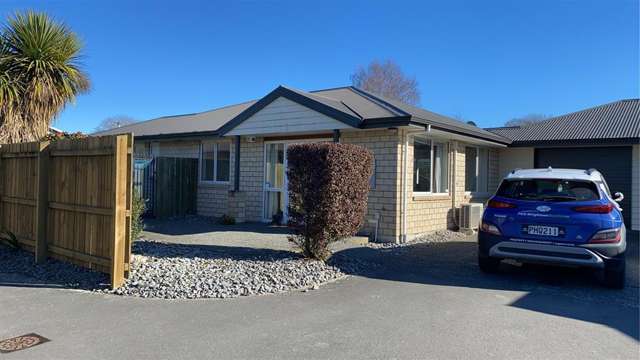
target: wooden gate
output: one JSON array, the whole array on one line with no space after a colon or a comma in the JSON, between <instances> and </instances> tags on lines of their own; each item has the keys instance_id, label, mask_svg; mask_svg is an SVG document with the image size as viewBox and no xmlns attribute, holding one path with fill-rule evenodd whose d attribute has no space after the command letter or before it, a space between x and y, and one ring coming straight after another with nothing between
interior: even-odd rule
<instances>
[{"instance_id":1,"label":"wooden gate","mask_svg":"<svg viewBox=\"0 0 640 360\"><path fill-rule=\"evenodd\" d=\"M189 158L158 157L154 159L155 173L154 215L158 218L180 217L187 215L196 214L197 184L198 168L198 160Z\"/></svg>"},{"instance_id":2,"label":"wooden gate","mask_svg":"<svg viewBox=\"0 0 640 360\"><path fill-rule=\"evenodd\" d=\"M0 229L15 236L24 249L34 252L36 261L41 262L48 256L100 271L109 273L113 288L120 286L128 275L131 247L132 151L134 137L130 134L73 140L62 140L51 143L40 142L4 145L0 146Z\"/></svg>"}]
</instances>

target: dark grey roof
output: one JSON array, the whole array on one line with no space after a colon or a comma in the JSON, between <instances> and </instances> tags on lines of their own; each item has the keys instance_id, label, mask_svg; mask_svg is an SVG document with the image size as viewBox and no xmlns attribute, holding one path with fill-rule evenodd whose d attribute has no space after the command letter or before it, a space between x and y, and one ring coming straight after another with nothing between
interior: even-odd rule
<instances>
[{"instance_id":1,"label":"dark grey roof","mask_svg":"<svg viewBox=\"0 0 640 360\"><path fill-rule=\"evenodd\" d=\"M482 138L503 143L510 143L508 139L490 132L478 127L453 119L449 117L420 108L398 101L381 97L358 88L350 87L351 90L362 94L372 100L383 104L397 116L410 116L412 121L419 124L430 125L439 129Z\"/></svg>"},{"instance_id":2,"label":"dark grey roof","mask_svg":"<svg viewBox=\"0 0 640 360\"><path fill-rule=\"evenodd\" d=\"M108 135L129 132L133 132L136 137L157 137L188 136L201 134L222 135L278 96L286 96L310 106L315 109L358 128L390 127L414 124L422 126L430 125L435 128L491 141L507 144L510 140L480 128L422 109L396 101L381 97L351 86L307 92L287 87L280 86L262 99L256 100L199 113L164 117L134 124L98 133L94 135Z\"/></svg>"},{"instance_id":3,"label":"dark grey roof","mask_svg":"<svg viewBox=\"0 0 640 360\"><path fill-rule=\"evenodd\" d=\"M99 136L133 132L136 137L185 134L202 133L214 133L223 125L253 104L255 100L243 103L219 108L199 113L169 116L139 122L129 125L100 132L93 134Z\"/></svg>"},{"instance_id":4,"label":"dark grey roof","mask_svg":"<svg viewBox=\"0 0 640 360\"><path fill-rule=\"evenodd\" d=\"M511 139L513 145L558 144L567 143L640 143L640 99L626 99L555 117L531 125L520 127L503 127L486 129L492 132Z\"/></svg>"}]
</instances>

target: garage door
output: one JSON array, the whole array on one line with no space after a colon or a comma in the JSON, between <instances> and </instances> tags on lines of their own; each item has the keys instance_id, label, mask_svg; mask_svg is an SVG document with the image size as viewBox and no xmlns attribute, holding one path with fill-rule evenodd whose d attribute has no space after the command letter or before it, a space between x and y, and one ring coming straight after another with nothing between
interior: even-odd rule
<instances>
[{"instance_id":1,"label":"garage door","mask_svg":"<svg viewBox=\"0 0 640 360\"><path fill-rule=\"evenodd\" d=\"M631 201L632 197L631 190L631 174L632 154L631 147L592 147L588 148L544 148L535 150L535 158L534 163L536 168L544 168L550 166L557 168L570 168L585 169L594 168L600 171L604 176L613 194L618 191L623 193L625 198L621 204L623 210L623 214L627 228L631 229Z\"/></svg>"}]
</instances>

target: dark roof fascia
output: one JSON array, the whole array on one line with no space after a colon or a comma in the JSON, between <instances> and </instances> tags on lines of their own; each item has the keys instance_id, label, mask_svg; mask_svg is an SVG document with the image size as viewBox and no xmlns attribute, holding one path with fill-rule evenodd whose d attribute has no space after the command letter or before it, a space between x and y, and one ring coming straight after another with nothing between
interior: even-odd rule
<instances>
[{"instance_id":1,"label":"dark roof fascia","mask_svg":"<svg viewBox=\"0 0 640 360\"><path fill-rule=\"evenodd\" d=\"M134 132L134 140L156 140L178 138L201 137L207 136L208 137L220 137L219 131L198 131L200 132L177 133L173 133L152 135L148 135L136 136Z\"/></svg>"},{"instance_id":2,"label":"dark roof fascia","mask_svg":"<svg viewBox=\"0 0 640 360\"><path fill-rule=\"evenodd\" d=\"M431 128L460 135L506 145L510 144L511 140L503 137L500 140L492 138L480 136L475 134L450 128L432 124L423 119L410 116L399 116L395 117L389 117L366 119L360 128L365 129L388 128L413 125L427 128L431 124Z\"/></svg>"},{"instance_id":3,"label":"dark roof fascia","mask_svg":"<svg viewBox=\"0 0 640 360\"><path fill-rule=\"evenodd\" d=\"M555 140L533 141L514 141L509 145L512 147L559 147L583 145L587 146L592 145L597 145L601 146L606 145L629 145L640 144L640 138L603 138L601 139L565 139Z\"/></svg>"},{"instance_id":4,"label":"dark roof fascia","mask_svg":"<svg viewBox=\"0 0 640 360\"><path fill-rule=\"evenodd\" d=\"M463 131L455 130L453 129L432 124L431 127L433 129L444 131L460 135L478 139L482 140L496 143L504 145L510 145L511 141L505 138L504 140L500 139L500 140L492 138L482 136L467 132Z\"/></svg>"},{"instance_id":5,"label":"dark roof fascia","mask_svg":"<svg viewBox=\"0 0 640 360\"><path fill-rule=\"evenodd\" d=\"M219 135L222 136L268 105L279 97L283 97L342 122L355 128L359 128L361 124L361 119L328 106L310 98L290 90L282 86L280 86L229 121L218 130Z\"/></svg>"},{"instance_id":6,"label":"dark roof fascia","mask_svg":"<svg viewBox=\"0 0 640 360\"><path fill-rule=\"evenodd\" d=\"M411 116L393 116L389 117L371 118L364 120L360 127L362 129L371 129L386 128L402 126L407 126L412 125L412 121ZM421 126L426 126L423 124L418 124Z\"/></svg>"},{"instance_id":7,"label":"dark roof fascia","mask_svg":"<svg viewBox=\"0 0 640 360\"><path fill-rule=\"evenodd\" d=\"M460 128L452 126L437 125L429 122L429 120L424 119L416 117L412 118L416 120L416 124L424 125L428 125L430 124L433 129L449 132L456 134L470 137L483 140L497 143L507 145L511 144L511 140L502 136L495 134L491 134L496 137L481 136L483 135L476 134L469 132L465 129Z\"/></svg>"}]
</instances>

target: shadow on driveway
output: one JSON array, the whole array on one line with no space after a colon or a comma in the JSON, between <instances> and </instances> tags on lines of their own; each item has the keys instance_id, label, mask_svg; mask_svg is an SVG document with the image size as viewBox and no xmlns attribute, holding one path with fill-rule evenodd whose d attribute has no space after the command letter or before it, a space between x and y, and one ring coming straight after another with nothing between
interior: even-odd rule
<instances>
[{"instance_id":1,"label":"shadow on driveway","mask_svg":"<svg viewBox=\"0 0 640 360\"><path fill-rule=\"evenodd\" d=\"M344 271L356 275L379 279L433 285L450 286L527 292L523 296L509 305L515 307L532 311L606 325L640 341L638 269L639 249L637 240L630 240L627 256L627 287L622 290L607 289L599 285L595 272L587 269L576 269L557 267L503 263L499 274L485 274L480 271L477 265L476 241L464 241L412 245L390 249L352 248L334 254L334 261L339 267L342 259L354 257L367 260L377 265L364 270Z\"/></svg>"},{"instance_id":2,"label":"shadow on driveway","mask_svg":"<svg viewBox=\"0 0 640 360\"><path fill-rule=\"evenodd\" d=\"M251 232L261 234L280 234L287 235L291 231L285 226L276 226L263 223L241 223L233 225L223 225L215 222L213 219L196 216L170 220L144 219L145 231L166 235L171 235L175 236L188 235L203 234L219 232Z\"/></svg>"}]
</instances>

